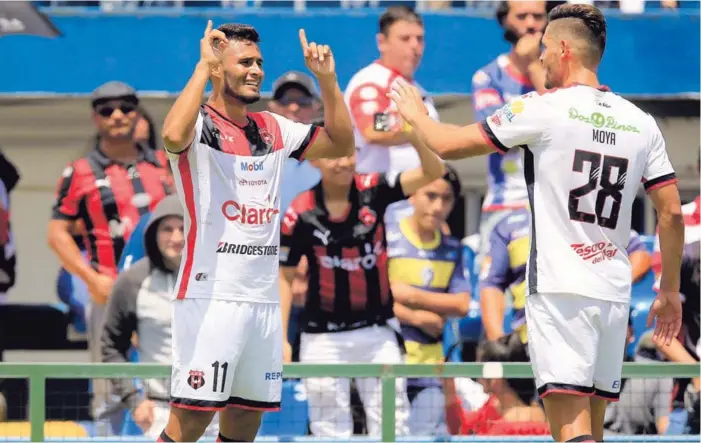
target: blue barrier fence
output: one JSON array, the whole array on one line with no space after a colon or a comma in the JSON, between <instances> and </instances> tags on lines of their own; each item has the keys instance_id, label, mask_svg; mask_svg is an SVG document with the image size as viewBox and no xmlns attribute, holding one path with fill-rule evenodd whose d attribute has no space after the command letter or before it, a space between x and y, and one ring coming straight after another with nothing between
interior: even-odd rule
<instances>
[{"instance_id":1,"label":"blue barrier fence","mask_svg":"<svg viewBox=\"0 0 701 443\"><path fill-rule=\"evenodd\" d=\"M186 83L199 56L199 41L208 18L216 25L232 21L250 23L260 31L263 41L261 45L266 61L266 79L262 89L269 93L273 79L289 69L304 69L297 34L298 28L305 28L310 39L322 41L331 45L336 56L340 82L344 87L352 75L377 57L375 38L380 10L319 9L297 12L285 9L235 10L189 8L144 10L137 13L108 14L88 9L48 9L50 17L64 35L55 39L26 36L14 36L0 39L0 52L5 60L4 69L0 71L0 94L32 93L84 94L106 81L117 79L130 83L139 90L177 93ZM659 12L649 14L628 16L618 13L608 14L609 40L600 73L603 81L619 94L643 96L699 96L700 58L699 17L696 13L676 12ZM432 94L469 93L472 73L508 49L496 21L491 17L482 17L470 12L424 13L427 47L417 78Z\"/></svg>"}]
</instances>

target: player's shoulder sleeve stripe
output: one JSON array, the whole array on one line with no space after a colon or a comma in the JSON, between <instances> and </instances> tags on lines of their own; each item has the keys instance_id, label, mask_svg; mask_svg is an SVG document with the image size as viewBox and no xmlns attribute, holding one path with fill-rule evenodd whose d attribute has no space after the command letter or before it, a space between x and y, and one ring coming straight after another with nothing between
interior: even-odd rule
<instances>
[{"instance_id":1,"label":"player's shoulder sleeve stripe","mask_svg":"<svg viewBox=\"0 0 701 443\"><path fill-rule=\"evenodd\" d=\"M489 125L486 119L478 123L478 128L483 137L487 144L494 148L498 152L504 154L508 152L509 148L504 145L496 136Z\"/></svg>"},{"instance_id":2,"label":"player's shoulder sleeve stripe","mask_svg":"<svg viewBox=\"0 0 701 443\"><path fill-rule=\"evenodd\" d=\"M678 180L675 173L669 173L656 178L647 180L643 180L644 187L647 192L665 186L673 184L678 182Z\"/></svg>"},{"instance_id":3,"label":"player's shoulder sleeve stripe","mask_svg":"<svg viewBox=\"0 0 701 443\"><path fill-rule=\"evenodd\" d=\"M302 142L299 149L294 152L291 157L299 160L300 161L304 160L307 150L311 147L318 136L321 133L322 129L320 126L315 125L311 125L308 132L306 136Z\"/></svg>"}]
</instances>

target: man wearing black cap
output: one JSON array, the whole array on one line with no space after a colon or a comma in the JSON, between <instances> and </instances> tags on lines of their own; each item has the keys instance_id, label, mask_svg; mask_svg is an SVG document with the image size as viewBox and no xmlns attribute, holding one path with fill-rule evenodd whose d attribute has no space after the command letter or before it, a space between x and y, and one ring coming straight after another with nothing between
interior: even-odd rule
<instances>
[{"instance_id":1,"label":"man wearing black cap","mask_svg":"<svg viewBox=\"0 0 701 443\"><path fill-rule=\"evenodd\" d=\"M157 156L155 152L134 142L133 133L140 116L138 108L139 102L135 89L124 83L113 81L96 88L90 97L93 111L92 118L98 133L95 149L67 166L59 182L57 195L48 229L48 242L65 269L85 282L90 292L91 303L87 310L89 343L92 361L100 361L99 333L106 301L117 273L117 265L123 248L139 218L151 210L170 190L164 154ZM85 261L71 234L72 227L80 219L86 228L85 244L90 262ZM99 407L104 403L105 383L96 381L94 385L94 406Z\"/></svg>"}]
</instances>

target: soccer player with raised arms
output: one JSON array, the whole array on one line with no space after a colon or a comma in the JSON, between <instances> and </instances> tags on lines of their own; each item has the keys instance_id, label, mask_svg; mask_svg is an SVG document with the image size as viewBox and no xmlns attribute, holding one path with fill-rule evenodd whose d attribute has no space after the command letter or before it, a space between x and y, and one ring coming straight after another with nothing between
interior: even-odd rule
<instances>
[{"instance_id":1,"label":"soccer player with raised arms","mask_svg":"<svg viewBox=\"0 0 701 443\"><path fill-rule=\"evenodd\" d=\"M308 43L303 29L299 36L307 68L317 77L325 110L324 128L295 122L271 112L249 112L247 106L259 100L264 73L258 33L251 25L225 24L214 30L210 20L200 44L201 57L189 81L166 117L162 134L171 162L178 195L183 206L186 241L173 300L173 365L171 381L171 410L168 423L159 441L197 441L218 410L220 429L218 441L254 441L263 412L279 410L282 383L283 343L279 297L278 264L280 237L280 186L283 167L288 157L297 159L348 156L354 152L353 128L336 77L334 58L328 45ZM212 84L212 94L202 107L201 100L209 80Z\"/></svg>"}]
</instances>

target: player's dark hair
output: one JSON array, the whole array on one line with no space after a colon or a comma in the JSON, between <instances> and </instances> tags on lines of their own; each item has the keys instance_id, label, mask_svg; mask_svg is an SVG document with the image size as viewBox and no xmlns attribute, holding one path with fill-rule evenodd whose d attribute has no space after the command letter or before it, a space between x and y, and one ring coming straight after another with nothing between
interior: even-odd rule
<instances>
[{"instance_id":1,"label":"player's dark hair","mask_svg":"<svg viewBox=\"0 0 701 443\"><path fill-rule=\"evenodd\" d=\"M521 342L518 333L513 333L493 341L485 340L478 345L477 352L477 361L482 362L528 362L529 359L524 346ZM533 379L504 379L506 383L525 404L530 404L534 398L535 386Z\"/></svg>"},{"instance_id":2,"label":"player's dark hair","mask_svg":"<svg viewBox=\"0 0 701 443\"><path fill-rule=\"evenodd\" d=\"M228 40L246 41L258 44L260 41L260 36L256 29L252 25L242 24L230 23L228 24L224 24L218 27L218 30L225 34Z\"/></svg>"},{"instance_id":3,"label":"player's dark hair","mask_svg":"<svg viewBox=\"0 0 701 443\"><path fill-rule=\"evenodd\" d=\"M569 27L569 31L579 38L581 38L588 42L589 46L593 52L591 61L598 63L603 56L606 44L607 32L607 27L605 18L602 12L597 7L585 4L563 4L553 9L549 14L549 24L564 19L573 19L573 25Z\"/></svg>"},{"instance_id":4,"label":"player's dark hair","mask_svg":"<svg viewBox=\"0 0 701 443\"><path fill-rule=\"evenodd\" d=\"M455 199L458 199L462 193L462 187L460 179L458 174L456 170L450 164L445 164L445 172L442 178L447 181L451 188Z\"/></svg>"},{"instance_id":5,"label":"player's dark hair","mask_svg":"<svg viewBox=\"0 0 701 443\"><path fill-rule=\"evenodd\" d=\"M423 26L423 21L421 16L411 7L404 5L389 6L379 19L379 32L387 36L390 28L393 24L399 21L406 21L418 24Z\"/></svg>"}]
</instances>

